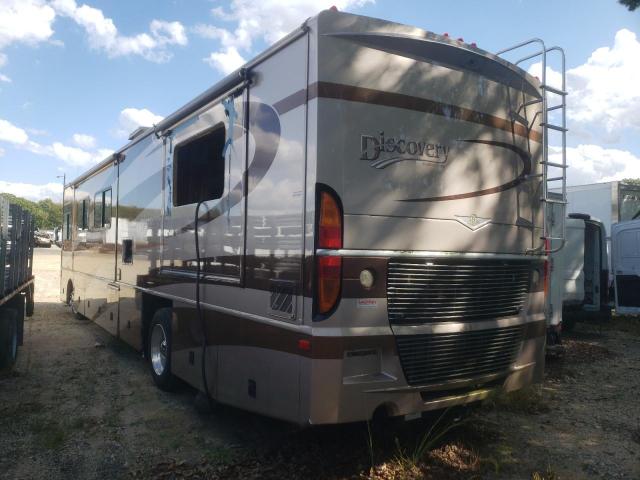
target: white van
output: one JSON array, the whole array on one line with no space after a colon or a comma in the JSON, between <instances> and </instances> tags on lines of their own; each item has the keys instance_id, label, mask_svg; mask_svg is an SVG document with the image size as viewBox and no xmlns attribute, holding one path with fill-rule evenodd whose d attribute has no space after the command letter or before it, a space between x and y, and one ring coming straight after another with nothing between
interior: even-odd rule
<instances>
[{"instance_id":1,"label":"white van","mask_svg":"<svg viewBox=\"0 0 640 480\"><path fill-rule=\"evenodd\" d=\"M563 289L562 300L562 328L565 332L573 329L576 321L585 320L604 320L609 318L611 313L609 303L609 288L608 279L609 275L608 260L606 245L606 232L603 223L587 214L577 213L570 213L566 221L566 241L565 248L555 254L556 260L555 271L563 273L563 282L559 287Z\"/></svg>"},{"instance_id":2,"label":"white van","mask_svg":"<svg viewBox=\"0 0 640 480\"><path fill-rule=\"evenodd\" d=\"M615 291L615 305L617 313L626 314L640 314L640 220L633 220L612 225L612 256Z\"/></svg>"}]
</instances>

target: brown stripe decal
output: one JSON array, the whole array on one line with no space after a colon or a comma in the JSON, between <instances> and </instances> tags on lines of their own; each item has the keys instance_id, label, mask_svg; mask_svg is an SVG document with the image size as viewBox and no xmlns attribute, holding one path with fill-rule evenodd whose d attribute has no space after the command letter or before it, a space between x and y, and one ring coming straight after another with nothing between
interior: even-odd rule
<instances>
[{"instance_id":1,"label":"brown stripe decal","mask_svg":"<svg viewBox=\"0 0 640 480\"><path fill-rule=\"evenodd\" d=\"M248 346L289 353L315 359L343 359L346 352L356 350L381 349L387 354L396 355L395 335L322 336L313 336L237 316L204 309L207 325L207 345ZM173 345L175 349L200 348L202 340L200 325L194 308L173 308L176 315L173 327ZM530 340L546 336L546 322L542 320L524 324L522 340ZM302 350L299 345L300 340L310 341L311 350Z\"/></svg>"},{"instance_id":2,"label":"brown stripe decal","mask_svg":"<svg viewBox=\"0 0 640 480\"><path fill-rule=\"evenodd\" d=\"M306 103L307 99L306 96L307 92L305 89L301 89L279 101L273 104L274 109L276 110L279 115L286 113L293 109Z\"/></svg>"},{"instance_id":3,"label":"brown stripe decal","mask_svg":"<svg viewBox=\"0 0 640 480\"><path fill-rule=\"evenodd\" d=\"M537 142L541 142L542 138L540 133L533 131L529 132L525 126L500 117L454 105L423 98L392 92L383 91L367 88L327 82L318 82L309 86L309 99L318 98L327 98L338 99L405 109L437 115L453 119L475 123L510 132L522 137L529 138Z\"/></svg>"}]
</instances>

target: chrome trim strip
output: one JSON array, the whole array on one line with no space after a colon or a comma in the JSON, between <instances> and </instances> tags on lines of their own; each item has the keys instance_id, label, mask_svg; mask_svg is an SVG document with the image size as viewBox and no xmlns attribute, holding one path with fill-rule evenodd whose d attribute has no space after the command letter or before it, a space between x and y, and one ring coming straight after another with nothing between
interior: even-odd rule
<instances>
[{"instance_id":1,"label":"chrome trim strip","mask_svg":"<svg viewBox=\"0 0 640 480\"><path fill-rule=\"evenodd\" d=\"M176 277L196 280L197 276L196 272L180 270L168 267L161 267L159 271L159 276L170 277ZM203 280L218 282L231 285L240 285L240 279L238 278L224 276L213 274L201 273L200 278Z\"/></svg>"},{"instance_id":2,"label":"chrome trim strip","mask_svg":"<svg viewBox=\"0 0 640 480\"><path fill-rule=\"evenodd\" d=\"M457 252L435 251L425 251L377 250L341 249L338 250L323 249L316 249L316 255L321 256L347 256L370 257L408 257L431 258L458 258L512 260L518 260L539 261L546 259L546 256L540 255L510 254L475 252Z\"/></svg>"},{"instance_id":3,"label":"chrome trim strip","mask_svg":"<svg viewBox=\"0 0 640 480\"><path fill-rule=\"evenodd\" d=\"M424 401L424 406L443 408L450 404L455 405L467 403L487 398L490 394L499 389L494 387L495 388L488 388L474 391L459 395L454 395L432 400Z\"/></svg>"},{"instance_id":4,"label":"chrome trim strip","mask_svg":"<svg viewBox=\"0 0 640 480\"><path fill-rule=\"evenodd\" d=\"M293 331L303 333L308 335L312 335L312 327L264 317L258 315L240 311L233 309L210 304L201 301L201 306L206 309L222 313L239 317ZM147 294L153 295L196 307L196 301L167 293L161 291L128 284L124 282L116 282L121 286L132 288Z\"/></svg>"},{"instance_id":5,"label":"chrome trim strip","mask_svg":"<svg viewBox=\"0 0 640 480\"><path fill-rule=\"evenodd\" d=\"M393 334L403 336L407 335L430 334L458 333L460 332L473 331L516 326L535 322L529 322L527 318L517 316L491 320L472 322L453 322L431 323L415 325L392 325Z\"/></svg>"},{"instance_id":6,"label":"chrome trim strip","mask_svg":"<svg viewBox=\"0 0 640 480\"><path fill-rule=\"evenodd\" d=\"M378 389L365 390L365 393L403 393L435 391L444 390L448 390L473 386L480 388L485 384L502 378L506 378L514 371L511 368L510 370L469 379L457 380L446 382L442 382L434 384L427 384L412 386L391 387Z\"/></svg>"}]
</instances>

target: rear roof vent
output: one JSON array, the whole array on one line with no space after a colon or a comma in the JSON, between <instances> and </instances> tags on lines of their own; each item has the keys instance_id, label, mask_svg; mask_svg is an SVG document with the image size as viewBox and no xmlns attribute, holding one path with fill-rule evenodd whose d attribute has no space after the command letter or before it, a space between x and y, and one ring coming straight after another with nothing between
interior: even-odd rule
<instances>
[{"instance_id":1,"label":"rear roof vent","mask_svg":"<svg viewBox=\"0 0 640 480\"><path fill-rule=\"evenodd\" d=\"M138 137L139 136L149 128L150 127L143 126L141 126L137 128L132 132L131 132L128 138L130 140L132 140Z\"/></svg>"}]
</instances>

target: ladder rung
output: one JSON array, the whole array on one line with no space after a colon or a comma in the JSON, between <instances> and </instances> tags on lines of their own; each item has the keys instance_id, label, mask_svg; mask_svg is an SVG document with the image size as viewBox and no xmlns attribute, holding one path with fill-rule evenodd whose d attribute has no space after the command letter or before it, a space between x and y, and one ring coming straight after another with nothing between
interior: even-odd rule
<instances>
[{"instance_id":1,"label":"ladder rung","mask_svg":"<svg viewBox=\"0 0 640 480\"><path fill-rule=\"evenodd\" d=\"M536 99L528 101L522 104L522 107L525 107L537 104L542 102L542 101L541 97L540 99Z\"/></svg>"},{"instance_id":2,"label":"ladder rung","mask_svg":"<svg viewBox=\"0 0 640 480\"><path fill-rule=\"evenodd\" d=\"M511 117L512 121L516 121L522 124L526 127L528 127L528 123L526 119L522 116L520 115L516 112L511 112Z\"/></svg>"},{"instance_id":3,"label":"ladder rung","mask_svg":"<svg viewBox=\"0 0 640 480\"><path fill-rule=\"evenodd\" d=\"M550 178L547 178L547 182L549 182L562 180L566 177L554 177Z\"/></svg>"},{"instance_id":4,"label":"ladder rung","mask_svg":"<svg viewBox=\"0 0 640 480\"><path fill-rule=\"evenodd\" d=\"M561 241L565 239L562 237L539 237L543 240L559 240Z\"/></svg>"},{"instance_id":5,"label":"ladder rung","mask_svg":"<svg viewBox=\"0 0 640 480\"><path fill-rule=\"evenodd\" d=\"M567 92L559 89L557 89L548 85L541 85L540 89L541 88L553 93L560 95L567 95Z\"/></svg>"},{"instance_id":6,"label":"ladder rung","mask_svg":"<svg viewBox=\"0 0 640 480\"><path fill-rule=\"evenodd\" d=\"M529 180L529 178L534 178L541 177L544 175L541 173L537 174L530 174L526 176Z\"/></svg>"},{"instance_id":7,"label":"ladder rung","mask_svg":"<svg viewBox=\"0 0 640 480\"><path fill-rule=\"evenodd\" d=\"M551 111L563 108L566 106L564 104L560 104L558 105L557 105L550 107L547 108L547 111Z\"/></svg>"},{"instance_id":8,"label":"ladder rung","mask_svg":"<svg viewBox=\"0 0 640 480\"><path fill-rule=\"evenodd\" d=\"M563 132L567 132L569 130L566 128L551 124L542 122L540 125L547 128Z\"/></svg>"},{"instance_id":9,"label":"ladder rung","mask_svg":"<svg viewBox=\"0 0 640 480\"><path fill-rule=\"evenodd\" d=\"M541 161L540 164L558 168L563 168L565 169L569 167L567 166L559 163L546 161Z\"/></svg>"},{"instance_id":10,"label":"ladder rung","mask_svg":"<svg viewBox=\"0 0 640 480\"><path fill-rule=\"evenodd\" d=\"M565 201L552 199L550 198L543 198L539 199L543 202L544 202L552 204L560 204L565 205L568 203Z\"/></svg>"}]
</instances>

